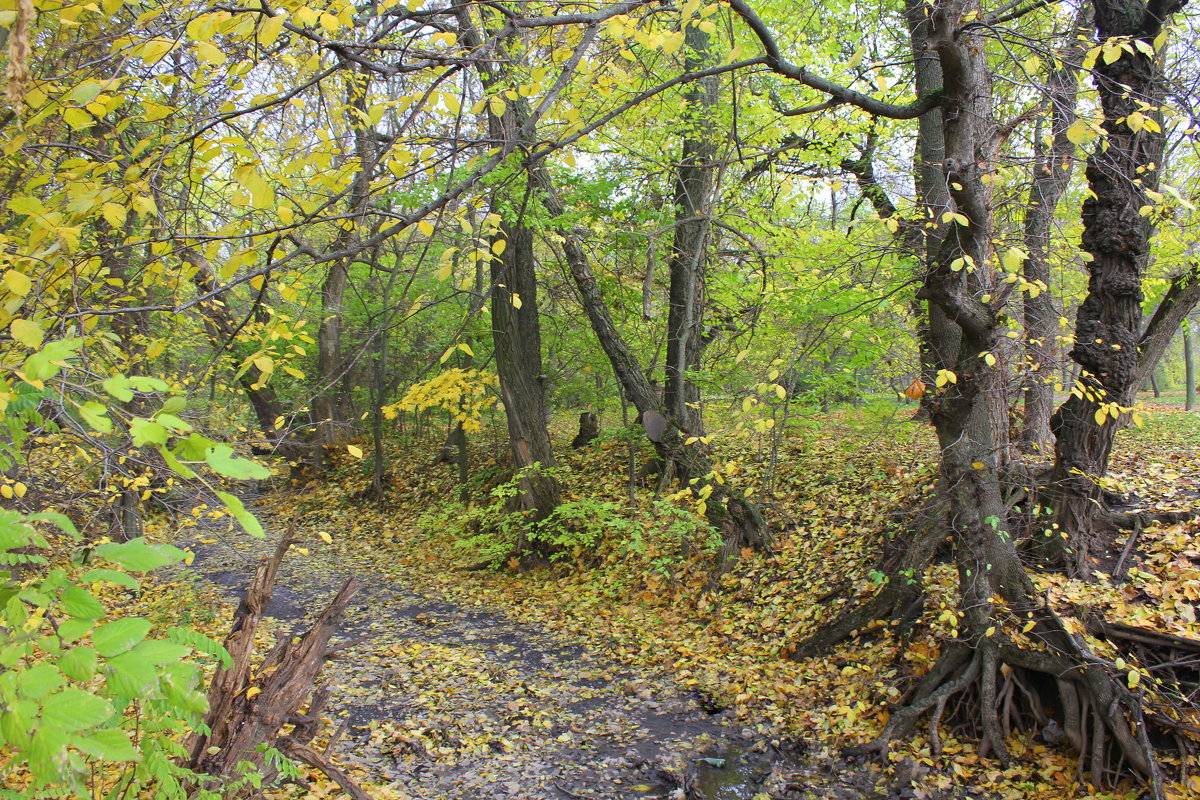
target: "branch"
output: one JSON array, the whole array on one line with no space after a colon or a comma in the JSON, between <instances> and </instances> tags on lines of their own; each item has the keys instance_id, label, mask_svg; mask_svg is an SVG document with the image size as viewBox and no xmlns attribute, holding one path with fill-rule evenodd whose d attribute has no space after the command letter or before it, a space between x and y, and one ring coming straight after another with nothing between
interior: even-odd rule
<instances>
[{"instance_id":1,"label":"branch","mask_svg":"<svg viewBox=\"0 0 1200 800\"><path fill-rule=\"evenodd\" d=\"M853 105L873 115L899 120L916 118L935 107L940 101L940 91L929 94L905 105L891 104L855 91L810 72L805 68L791 63L782 56L778 44L770 30L758 15L742 0L729 0L730 7L745 21L759 40L766 52L766 64L775 72L828 95L840 102Z\"/></svg>"}]
</instances>

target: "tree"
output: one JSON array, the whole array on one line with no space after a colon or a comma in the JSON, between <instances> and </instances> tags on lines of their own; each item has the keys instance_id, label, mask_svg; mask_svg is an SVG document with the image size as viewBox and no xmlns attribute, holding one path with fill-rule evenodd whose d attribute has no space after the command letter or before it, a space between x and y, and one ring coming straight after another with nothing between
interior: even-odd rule
<instances>
[{"instance_id":1,"label":"tree","mask_svg":"<svg viewBox=\"0 0 1200 800\"><path fill-rule=\"evenodd\" d=\"M1162 75L1156 59L1156 44L1168 17L1183 6L1182 2L1152 0L1148 4L1094 0L1098 54L1093 75L1104 115L1102 144L1089 156L1086 174L1091 192L1084 204L1082 247L1090 255L1088 292L1076 315L1075 342L1070 355L1080 365L1081 373L1069 399L1057 410L1051 423L1056 439L1053 485L1055 527L1048 538L1054 545L1054 558L1076 576L1089 574L1092 540L1106 524L1098 479L1105 473L1122 404L1136 385L1143 295L1140 283L1150 254L1151 220L1141 210L1151 204L1146 192L1157 190L1164 148L1160 111L1163 103Z\"/></svg>"}]
</instances>

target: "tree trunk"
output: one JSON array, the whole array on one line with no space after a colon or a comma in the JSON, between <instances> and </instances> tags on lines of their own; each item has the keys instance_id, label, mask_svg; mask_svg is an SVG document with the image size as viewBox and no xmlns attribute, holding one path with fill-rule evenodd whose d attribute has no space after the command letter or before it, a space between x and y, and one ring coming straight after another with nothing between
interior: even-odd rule
<instances>
[{"instance_id":1,"label":"tree trunk","mask_svg":"<svg viewBox=\"0 0 1200 800\"><path fill-rule=\"evenodd\" d=\"M905 239L917 262L917 274L920 278L936 258L947 231L943 216L950 206L949 189L942 174L945 151L942 107L935 107L918 117L918 133L914 157L914 186L918 213L922 216L911 227ZM940 370L951 366L957 346L958 330L936 304L925 304L925 309L917 311L917 334L922 381L932 387ZM914 60L914 90L920 97L942 90L943 80L941 63L929 40L932 29L928 11L930 6L922 0L905 0L905 18ZM931 394L920 397L922 412L928 416L933 398Z\"/></svg>"},{"instance_id":2,"label":"tree trunk","mask_svg":"<svg viewBox=\"0 0 1200 800\"><path fill-rule=\"evenodd\" d=\"M1185 393L1185 411L1192 411L1196 405L1197 379L1195 353L1196 332L1195 328L1197 323L1193 320L1187 320L1184 326L1184 345L1185 379L1186 386Z\"/></svg>"},{"instance_id":3,"label":"tree trunk","mask_svg":"<svg viewBox=\"0 0 1200 800\"><path fill-rule=\"evenodd\" d=\"M940 0L930 9L928 42L940 60L943 76L943 184L949 188L954 217L935 257L929 262L919 295L958 330L950 342L930 341L953 359L944 368L955 374L930 396L929 407L941 450L941 485L959 582L959 603L951 635L940 659L915 687L904 705L894 711L879 738L861 750L886 753L891 739L911 733L919 719L928 714L932 751L940 751L939 724L948 704L966 700L981 739L979 754L1009 761L1005 742L1012 720L1001 710L1013 707L1012 695L1025 670L1055 678L1068 736L1084 752L1093 754L1097 778L1107 773L1110 738L1120 759L1160 787L1149 745L1132 732L1140 721L1140 700L1114 676L1118 674L1071 635L1056 615L1045 607L1026 572L1005 523L1006 509L1001 490L1002 455L1007 441L1007 419L998 419L992 397L1004 389L1003 376L980 355L996 351L1005 294L992 267L993 202L983 176L992 170L1000 134L992 118L990 77L979 29L960 28L963 16L980 10L974 0ZM930 554L937 534L922 535L911 549ZM1045 717L1041 706L1017 700L1018 713ZM1085 737L1078 720L1087 709L1095 710L1093 726ZM884 594L913 596L908 591L891 586ZM1033 622L1024 631L1010 620ZM912 569L922 570L926 564L909 562Z\"/></svg>"},{"instance_id":4,"label":"tree trunk","mask_svg":"<svg viewBox=\"0 0 1200 800\"><path fill-rule=\"evenodd\" d=\"M348 397L344 389L343 373L347 370L341 355L343 325L343 304L351 259L347 257L331 263L322 286L321 299L321 320L317 335L317 368L318 388L313 404L317 425L315 441L322 445L337 445L347 437L347 417ZM368 75L351 72L348 78L347 119L353 132L354 158L359 165L348 196L349 223L339 234L333 249L344 250L361 238L360 226L370 195L371 173L374 167L374 149L366 124Z\"/></svg>"},{"instance_id":5,"label":"tree trunk","mask_svg":"<svg viewBox=\"0 0 1200 800\"><path fill-rule=\"evenodd\" d=\"M1185 271L1175 276L1142 334L1138 349L1138 358L1133 387L1144 385L1154 371L1174 336L1200 301L1200 261L1193 261ZM1135 403L1132 393L1123 401L1123 405L1131 406Z\"/></svg>"},{"instance_id":6,"label":"tree trunk","mask_svg":"<svg viewBox=\"0 0 1200 800\"><path fill-rule=\"evenodd\" d=\"M1050 427L1054 399L1057 317L1048 288L1051 281L1048 252L1057 206L1070 181L1075 145L1066 134L1074 120L1078 89L1078 72L1086 50L1083 36L1090 32L1092 11L1088 3L1082 3L1068 37L1068 45L1055 62L1060 65L1049 73L1045 88L1049 107L1051 144L1047 150L1043 144L1040 127L1035 134L1033 176L1024 223L1024 246L1028 256L1023 265L1024 277L1032 284L1040 286L1023 297L1025 344L1024 416L1021 443L1023 451L1048 458L1053 451L1053 438Z\"/></svg>"},{"instance_id":7,"label":"tree trunk","mask_svg":"<svg viewBox=\"0 0 1200 800\"><path fill-rule=\"evenodd\" d=\"M549 472L556 464L546 424L545 380L542 370L540 330L537 307L537 292L532 230L521 220L527 209L515 211L497 203L495 207L504 217L498 239L507 242L503 253L492 261L491 311L494 349L502 399L505 407L514 470L519 478L520 493L516 501L518 510L530 513L531 521L536 522L546 518L558 504L560 491L557 479Z\"/></svg>"},{"instance_id":8,"label":"tree trunk","mask_svg":"<svg viewBox=\"0 0 1200 800\"><path fill-rule=\"evenodd\" d=\"M1120 406L1136 388L1143 296L1140 281L1149 256L1152 223L1139 210L1150 203L1144 191L1158 187L1164 140L1160 125L1132 127L1126 121L1146 108L1157 109L1162 105L1163 83L1154 59L1134 47L1111 63L1099 58L1093 74L1104 114L1105 141L1089 157L1086 171L1090 192L1082 207L1082 248L1090 254L1088 294L1077 312L1073 359L1081 368L1070 398L1054 414L1051 428L1057 439L1052 484L1055 529L1039 542L1042 557L1076 577L1090 574L1090 542L1108 524L1098 481L1106 472ZM1152 43L1167 16L1183 4L1153 2L1147 7L1118 0L1094 0L1097 41L1101 46L1114 38Z\"/></svg>"},{"instance_id":9,"label":"tree trunk","mask_svg":"<svg viewBox=\"0 0 1200 800\"><path fill-rule=\"evenodd\" d=\"M711 76L690 84L684 97L688 114L680 161L676 168L674 198L676 217L669 269L670 276L664 399L667 412L681 429L692 436L702 436L704 431L699 388L690 377L690 372L700 368L704 344L703 325L706 297L707 250L711 228L710 217L715 186L716 148L712 117L718 98L719 76ZM685 71L702 70L710 58L709 35L697 26L685 24Z\"/></svg>"}]
</instances>

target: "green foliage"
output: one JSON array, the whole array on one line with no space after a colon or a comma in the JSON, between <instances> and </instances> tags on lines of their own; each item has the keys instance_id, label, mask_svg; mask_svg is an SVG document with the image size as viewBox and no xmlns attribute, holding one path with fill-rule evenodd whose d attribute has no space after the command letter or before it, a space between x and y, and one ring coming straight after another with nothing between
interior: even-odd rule
<instances>
[{"instance_id":1,"label":"green foliage","mask_svg":"<svg viewBox=\"0 0 1200 800\"><path fill-rule=\"evenodd\" d=\"M118 544L103 544L90 550L90 562L101 564L76 575L79 569L53 568L35 578L20 580L18 569L0 584L0 745L14 754L5 769L10 786L20 768L26 797L51 797L64 792L89 797L118 787L132 797L151 787L157 798L191 797L196 776L176 763L184 753L178 739L197 726L207 705L200 687L201 667L190 657L197 651L229 661L221 645L193 631L175 628L159 639L150 620L133 616L110 617L94 591L106 583L136 591L141 585L129 572L142 573L183 559L179 549L138 539ZM51 546L36 524L51 521L70 537L79 537L74 525L62 515L26 515L0 509L0 563L15 565L46 562L45 556L15 550L46 550Z\"/></svg>"}]
</instances>

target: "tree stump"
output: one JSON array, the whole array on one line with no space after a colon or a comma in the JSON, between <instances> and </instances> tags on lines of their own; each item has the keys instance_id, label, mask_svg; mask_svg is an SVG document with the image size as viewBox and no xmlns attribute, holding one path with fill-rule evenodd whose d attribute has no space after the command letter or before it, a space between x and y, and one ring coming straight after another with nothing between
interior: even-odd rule
<instances>
[{"instance_id":1,"label":"tree stump","mask_svg":"<svg viewBox=\"0 0 1200 800\"><path fill-rule=\"evenodd\" d=\"M587 411L581 413L579 419L579 429L577 434L570 445L574 448L581 448L589 444L599 436L599 429L598 416L593 412Z\"/></svg>"},{"instance_id":2,"label":"tree stump","mask_svg":"<svg viewBox=\"0 0 1200 800\"><path fill-rule=\"evenodd\" d=\"M230 665L217 668L209 690L209 710L204 719L210 733L195 733L188 745L187 766L218 784L239 777L241 763L248 762L258 769L266 783L275 778L275 770L265 762L261 745L276 748L283 753L323 771L355 800L370 800L354 782L308 744L317 732L320 712L328 698L328 689L317 686L317 678L330 652L329 641L359 585L357 578L349 578L301 638L284 637L267 655L255 675L251 670L255 634L270 598L279 567L295 534L295 520L272 556L262 560L242 602L235 613L231 632L223 643L231 658ZM282 729L287 725L294 726L289 736ZM308 714L299 713L307 701Z\"/></svg>"}]
</instances>

